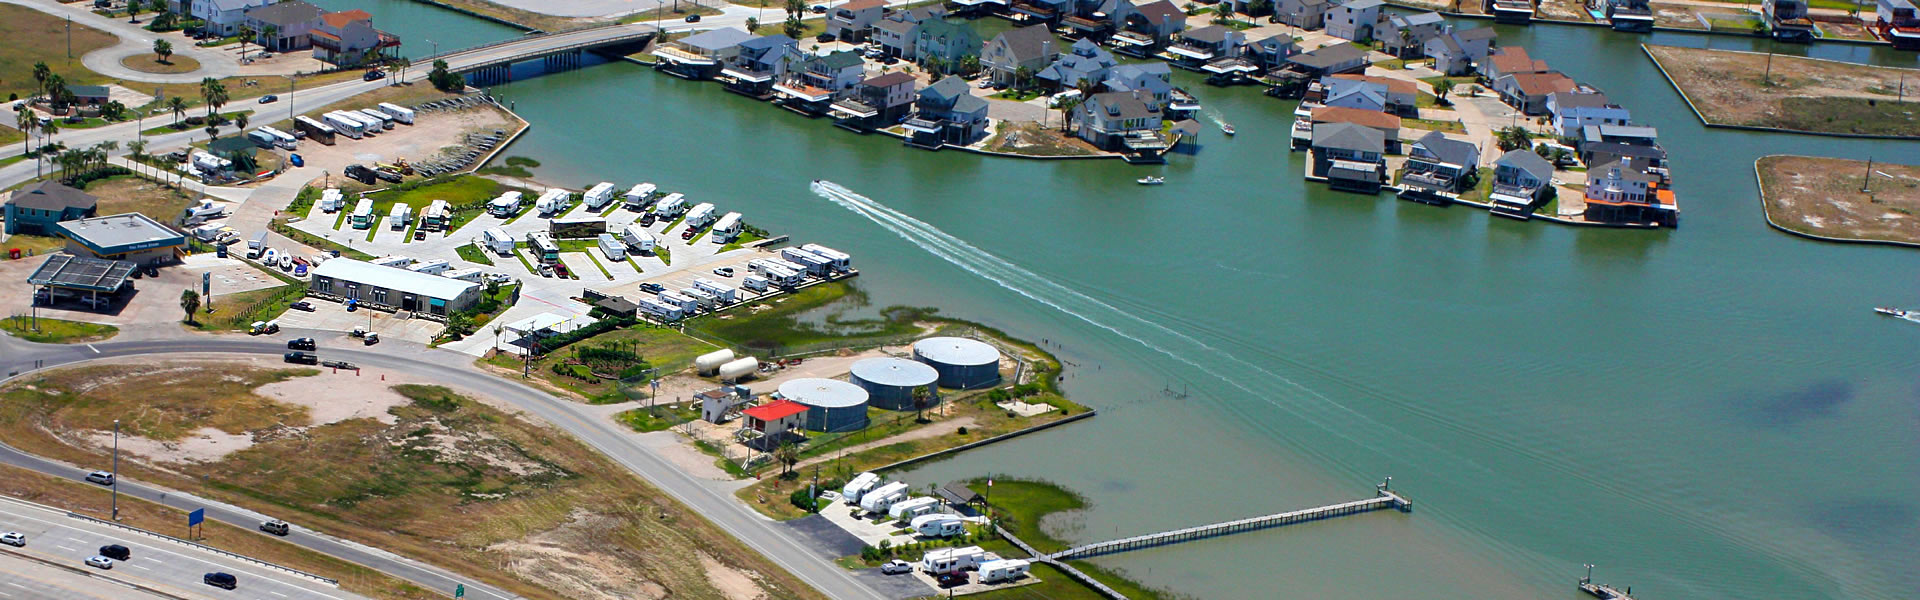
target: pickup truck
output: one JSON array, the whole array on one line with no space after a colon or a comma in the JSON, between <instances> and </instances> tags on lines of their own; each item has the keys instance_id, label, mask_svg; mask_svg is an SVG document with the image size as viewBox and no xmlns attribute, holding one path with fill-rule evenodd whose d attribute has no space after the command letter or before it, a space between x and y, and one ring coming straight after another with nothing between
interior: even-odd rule
<instances>
[{"instance_id":1,"label":"pickup truck","mask_svg":"<svg viewBox=\"0 0 1920 600\"><path fill-rule=\"evenodd\" d=\"M321 361L321 366L346 370L359 370L356 364L344 361L326 360L328 361Z\"/></svg>"},{"instance_id":2,"label":"pickup truck","mask_svg":"<svg viewBox=\"0 0 1920 600\"><path fill-rule=\"evenodd\" d=\"M318 364L318 357L314 354L303 352L289 352L284 355L285 362L291 363L313 365Z\"/></svg>"}]
</instances>

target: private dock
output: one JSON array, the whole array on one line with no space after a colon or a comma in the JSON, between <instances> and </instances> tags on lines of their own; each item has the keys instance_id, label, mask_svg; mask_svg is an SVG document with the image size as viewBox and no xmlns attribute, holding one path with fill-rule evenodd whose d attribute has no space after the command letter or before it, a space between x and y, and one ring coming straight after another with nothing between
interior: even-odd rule
<instances>
[{"instance_id":1,"label":"private dock","mask_svg":"<svg viewBox=\"0 0 1920 600\"><path fill-rule=\"evenodd\" d=\"M1376 486L1376 494L1371 498L1312 508L1248 518L1082 545L1043 557L1050 562L1084 558L1173 544L1318 520L1388 509L1412 512L1412 502L1389 488L1391 477Z\"/></svg>"},{"instance_id":2,"label":"private dock","mask_svg":"<svg viewBox=\"0 0 1920 600\"><path fill-rule=\"evenodd\" d=\"M1611 585L1594 583L1592 577L1593 564L1587 564L1587 575L1579 580L1577 585L1580 590L1596 598L1603 600L1635 600L1630 596L1631 586L1624 592Z\"/></svg>"}]
</instances>

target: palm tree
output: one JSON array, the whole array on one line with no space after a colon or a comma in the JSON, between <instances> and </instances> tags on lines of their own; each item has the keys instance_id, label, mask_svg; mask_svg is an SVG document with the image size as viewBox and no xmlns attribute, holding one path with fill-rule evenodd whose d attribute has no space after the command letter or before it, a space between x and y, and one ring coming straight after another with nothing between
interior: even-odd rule
<instances>
[{"instance_id":1,"label":"palm tree","mask_svg":"<svg viewBox=\"0 0 1920 600\"><path fill-rule=\"evenodd\" d=\"M148 144L143 139L128 142L127 145L130 155L130 160L136 173L140 173L140 166L143 162L146 156L144 152Z\"/></svg>"},{"instance_id":2,"label":"palm tree","mask_svg":"<svg viewBox=\"0 0 1920 600\"><path fill-rule=\"evenodd\" d=\"M251 26L247 25L243 25L237 30L241 48L240 53L242 60L246 55L246 50L248 42L252 39L255 32Z\"/></svg>"},{"instance_id":3,"label":"palm tree","mask_svg":"<svg viewBox=\"0 0 1920 600\"><path fill-rule=\"evenodd\" d=\"M222 106L228 102L229 96L225 86L212 77L205 77L201 83L201 92L204 100L209 108L208 112L209 122Z\"/></svg>"},{"instance_id":4,"label":"palm tree","mask_svg":"<svg viewBox=\"0 0 1920 600\"><path fill-rule=\"evenodd\" d=\"M245 113L240 113L235 116L233 120L236 125L236 131L245 131L248 125L249 119L248 115Z\"/></svg>"},{"instance_id":5,"label":"palm tree","mask_svg":"<svg viewBox=\"0 0 1920 600\"><path fill-rule=\"evenodd\" d=\"M279 30L277 26L270 24L265 24L262 29L261 35L266 41L261 44L264 49L269 51L276 50L274 42L280 41L278 38Z\"/></svg>"},{"instance_id":6,"label":"palm tree","mask_svg":"<svg viewBox=\"0 0 1920 600\"><path fill-rule=\"evenodd\" d=\"M37 120L35 112L27 108L27 105L23 103L16 107L16 128L21 131L29 134L29 142L26 147L30 151L34 150L34 146L31 142L31 137L35 130L35 125Z\"/></svg>"},{"instance_id":7,"label":"palm tree","mask_svg":"<svg viewBox=\"0 0 1920 600\"><path fill-rule=\"evenodd\" d=\"M782 464L783 468L781 475L783 478L799 460L799 452L797 446L790 442L780 444L775 450L774 453L774 458Z\"/></svg>"},{"instance_id":8,"label":"palm tree","mask_svg":"<svg viewBox=\"0 0 1920 600\"><path fill-rule=\"evenodd\" d=\"M183 98L177 96L170 99L167 106L173 114L175 119L173 125L177 130L181 119L187 107Z\"/></svg>"},{"instance_id":9,"label":"palm tree","mask_svg":"<svg viewBox=\"0 0 1920 600\"><path fill-rule=\"evenodd\" d=\"M1444 101L1455 86L1454 81L1450 78L1443 78L1432 86L1438 99Z\"/></svg>"},{"instance_id":10,"label":"palm tree","mask_svg":"<svg viewBox=\"0 0 1920 600\"><path fill-rule=\"evenodd\" d=\"M58 106L62 105L61 100L64 91L66 91L64 77L56 73L48 75L42 82L42 92L53 105Z\"/></svg>"},{"instance_id":11,"label":"palm tree","mask_svg":"<svg viewBox=\"0 0 1920 600\"><path fill-rule=\"evenodd\" d=\"M163 39L156 39L153 44L153 49L160 62L167 64L173 51L173 45L169 40Z\"/></svg>"},{"instance_id":12,"label":"palm tree","mask_svg":"<svg viewBox=\"0 0 1920 600\"><path fill-rule=\"evenodd\" d=\"M37 85L36 89L42 91L46 90L46 82L52 75L50 68L43 62L36 62L34 65L32 75Z\"/></svg>"},{"instance_id":13,"label":"palm tree","mask_svg":"<svg viewBox=\"0 0 1920 600\"><path fill-rule=\"evenodd\" d=\"M923 410L930 405L931 399L931 395L925 386L913 388L912 397L912 402L916 412L916 422L925 423L926 421L923 415Z\"/></svg>"}]
</instances>

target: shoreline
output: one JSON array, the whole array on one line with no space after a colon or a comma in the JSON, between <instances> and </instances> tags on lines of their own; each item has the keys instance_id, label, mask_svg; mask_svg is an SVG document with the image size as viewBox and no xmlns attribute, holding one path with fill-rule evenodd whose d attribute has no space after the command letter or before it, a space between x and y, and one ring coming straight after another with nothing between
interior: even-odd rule
<instances>
[{"instance_id":1,"label":"shoreline","mask_svg":"<svg viewBox=\"0 0 1920 600\"><path fill-rule=\"evenodd\" d=\"M1672 89L1677 92L1702 125L1708 127L1769 133L1818 136L1851 139L1882 140L1920 140L1920 135L1868 134L1806 130L1715 122L1707 118L1684 88L1674 77L1651 48L1652 44L1640 43L1640 47ZM1792 58L1874 68L1898 68L1812 57L1787 57ZM1693 49L1687 50L1707 50L1743 54L1759 54L1754 52L1739 50Z\"/></svg>"},{"instance_id":2,"label":"shoreline","mask_svg":"<svg viewBox=\"0 0 1920 600\"><path fill-rule=\"evenodd\" d=\"M1760 157L1754 161L1753 168L1763 217L1769 226L1779 231L1804 238L1827 243L1890 246L1900 248L1920 249L1920 242L1910 242L1895 240L1831 236L1793 229L1778 222L1774 217L1767 198L1766 179L1762 172L1761 163L1769 159L1813 159L1846 160L1826 157L1786 154L1774 154Z\"/></svg>"}]
</instances>

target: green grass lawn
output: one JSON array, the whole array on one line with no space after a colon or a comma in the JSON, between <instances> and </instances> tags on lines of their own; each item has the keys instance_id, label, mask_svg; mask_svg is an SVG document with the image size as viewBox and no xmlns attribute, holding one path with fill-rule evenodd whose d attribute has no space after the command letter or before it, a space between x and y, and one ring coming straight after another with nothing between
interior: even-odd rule
<instances>
[{"instance_id":1,"label":"green grass lawn","mask_svg":"<svg viewBox=\"0 0 1920 600\"><path fill-rule=\"evenodd\" d=\"M530 273L538 274L538 270L534 266L525 256L520 250L521 245L517 243L513 254Z\"/></svg>"},{"instance_id":2,"label":"green grass lawn","mask_svg":"<svg viewBox=\"0 0 1920 600\"><path fill-rule=\"evenodd\" d=\"M656 245L653 251L654 255L661 260L664 265L671 265L671 252L669 248L660 245Z\"/></svg>"},{"instance_id":3,"label":"green grass lawn","mask_svg":"<svg viewBox=\"0 0 1920 600\"><path fill-rule=\"evenodd\" d=\"M27 316L14 316L0 319L0 330L30 342L64 344L86 343L108 339L118 334L117 326L48 318L35 319Z\"/></svg>"},{"instance_id":4,"label":"green grass lawn","mask_svg":"<svg viewBox=\"0 0 1920 600\"><path fill-rule=\"evenodd\" d=\"M490 266L494 265L492 258L483 250L473 244L466 244L456 248L456 254L462 259L471 262Z\"/></svg>"},{"instance_id":5,"label":"green grass lawn","mask_svg":"<svg viewBox=\"0 0 1920 600\"><path fill-rule=\"evenodd\" d=\"M1878 135L1920 136L1920 102L1872 101L1863 98L1790 96L1780 99L1781 110L1760 119L1757 125L1807 131Z\"/></svg>"},{"instance_id":6,"label":"green grass lawn","mask_svg":"<svg viewBox=\"0 0 1920 600\"><path fill-rule=\"evenodd\" d=\"M734 239L720 248L719 253L742 248L749 244L754 243L766 238L753 232L743 230Z\"/></svg>"},{"instance_id":7,"label":"green grass lawn","mask_svg":"<svg viewBox=\"0 0 1920 600\"><path fill-rule=\"evenodd\" d=\"M553 372L552 366L571 357L570 349L609 345L638 354L647 364L657 370L658 377L690 368L695 357L714 350L716 346L671 329L641 325L606 332L557 351L549 353L536 360L528 372L552 385L575 393L591 402L601 403L625 401L614 380L589 380L559 375ZM521 366L519 356L497 355L484 361L490 364L518 370ZM674 402L669 397L663 403Z\"/></svg>"},{"instance_id":8,"label":"green grass lawn","mask_svg":"<svg viewBox=\"0 0 1920 600\"><path fill-rule=\"evenodd\" d=\"M1493 185L1493 168L1479 168L1478 182L1474 189L1459 194L1460 199L1483 203L1487 202Z\"/></svg>"},{"instance_id":9,"label":"green grass lawn","mask_svg":"<svg viewBox=\"0 0 1920 600\"><path fill-rule=\"evenodd\" d=\"M1464 133L1465 129L1462 122L1455 120L1448 121L1416 118L1402 118L1403 125L1409 128L1425 129L1450 133Z\"/></svg>"},{"instance_id":10,"label":"green grass lawn","mask_svg":"<svg viewBox=\"0 0 1920 600\"><path fill-rule=\"evenodd\" d=\"M467 175L413 181L398 187L366 196L374 200L374 214L386 215L394 203L407 203L417 216L434 200L446 200L454 214L448 230L455 230L484 211L484 204L511 188L492 180L482 177Z\"/></svg>"},{"instance_id":11,"label":"green grass lawn","mask_svg":"<svg viewBox=\"0 0 1920 600\"><path fill-rule=\"evenodd\" d=\"M174 123L169 123L143 130L140 135L159 135L184 131L199 131L204 129L204 125L190 125L183 118L176 127ZM221 130L228 135L235 129L231 120L239 115L255 113L252 108L218 113L228 119L227 123L221 126ZM205 110L199 111L189 111L184 117L204 116ZM168 114L156 115L156 118L172 116Z\"/></svg>"},{"instance_id":12,"label":"green grass lawn","mask_svg":"<svg viewBox=\"0 0 1920 600\"><path fill-rule=\"evenodd\" d=\"M78 58L96 49L114 45L119 41L114 35L76 23L71 26L72 60L68 54L68 20L27 6L0 4L0 40L5 40L7 51L0 54L0 99L13 94L23 98L32 95L37 84L32 75L34 63L43 62L69 82L75 84L107 83L106 78L85 69Z\"/></svg>"},{"instance_id":13,"label":"green grass lawn","mask_svg":"<svg viewBox=\"0 0 1920 600\"><path fill-rule=\"evenodd\" d=\"M1089 506L1085 498L1072 491L1047 481L996 478L990 488L983 477L966 483L969 488L985 497L1004 528L1041 552L1056 552L1070 547L1067 542L1053 538L1044 532L1040 526L1042 519L1052 513L1083 509Z\"/></svg>"},{"instance_id":14,"label":"green grass lawn","mask_svg":"<svg viewBox=\"0 0 1920 600\"><path fill-rule=\"evenodd\" d=\"M694 237L688 240L687 244L691 246L704 238L707 234L711 232L711 228L705 228L696 233Z\"/></svg>"},{"instance_id":15,"label":"green grass lawn","mask_svg":"<svg viewBox=\"0 0 1920 600\"><path fill-rule=\"evenodd\" d=\"M1021 90L1017 89L1010 89L1005 91L994 94L989 98L1019 102L1023 102L1037 98L1043 95L1043 91L1036 89Z\"/></svg>"},{"instance_id":16,"label":"green grass lawn","mask_svg":"<svg viewBox=\"0 0 1920 600\"><path fill-rule=\"evenodd\" d=\"M759 304L769 307L761 310L730 310L731 319L698 319L687 325L687 331L748 348L765 349L778 353L793 348L830 342L846 342L864 339L885 339L905 335L919 331L914 322L929 315L926 310L892 306L882 310L882 317L869 319L847 318L839 314L844 309L862 306L866 301L865 295L843 281L812 286L786 296L785 302ZM805 315L817 309L821 310L825 316Z\"/></svg>"},{"instance_id":17,"label":"green grass lawn","mask_svg":"<svg viewBox=\"0 0 1920 600\"><path fill-rule=\"evenodd\" d=\"M681 404L660 405L649 408L639 408L617 414L617 420L642 433L665 430L671 427L700 418L699 410L696 403L689 402Z\"/></svg>"}]
</instances>

